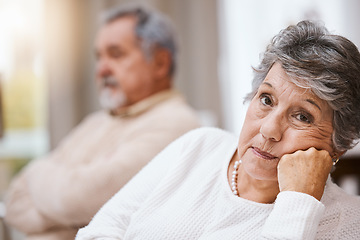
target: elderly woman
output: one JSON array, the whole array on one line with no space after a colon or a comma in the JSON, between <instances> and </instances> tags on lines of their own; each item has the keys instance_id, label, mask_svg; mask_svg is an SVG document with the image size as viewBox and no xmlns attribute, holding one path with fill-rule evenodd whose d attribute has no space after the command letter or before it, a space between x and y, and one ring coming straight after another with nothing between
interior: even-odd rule
<instances>
[{"instance_id":1,"label":"elderly woman","mask_svg":"<svg viewBox=\"0 0 360 240\"><path fill-rule=\"evenodd\" d=\"M360 134L360 55L356 47L346 38L331 34L321 25L304 20L295 26L290 26L275 36L267 48L260 65L255 71L252 93L248 97L250 103L239 140L229 133L218 129L204 128L192 131L171 144L138 174L97 213L90 224L78 232L77 239L271 239L354 239L360 237L360 198L346 194L330 180L329 175L332 167L343 153L354 146Z\"/></svg>"}]
</instances>

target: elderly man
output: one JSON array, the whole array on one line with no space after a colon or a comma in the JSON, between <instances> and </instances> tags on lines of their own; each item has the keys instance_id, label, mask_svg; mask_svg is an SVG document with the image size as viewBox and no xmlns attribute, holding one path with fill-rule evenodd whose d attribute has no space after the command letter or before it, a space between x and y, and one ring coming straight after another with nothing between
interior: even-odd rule
<instances>
[{"instance_id":1,"label":"elderly man","mask_svg":"<svg viewBox=\"0 0 360 240\"><path fill-rule=\"evenodd\" d=\"M172 80L175 67L176 47L171 26L167 19L159 13L138 7L113 9L105 15L104 21L98 33L95 43L97 66L96 72L99 89L100 102L104 109L89 116L63 140L57 148L46 156L30 163L14 180L9 189L6 200L7 213L5 218L7 223L27 235L28 239L73 239L79 227L87 225L98 209L150 160L167 145L176 138L199 125L195 112L188 106L182 96L172 89Z\"/></svg>"}]
</instances>

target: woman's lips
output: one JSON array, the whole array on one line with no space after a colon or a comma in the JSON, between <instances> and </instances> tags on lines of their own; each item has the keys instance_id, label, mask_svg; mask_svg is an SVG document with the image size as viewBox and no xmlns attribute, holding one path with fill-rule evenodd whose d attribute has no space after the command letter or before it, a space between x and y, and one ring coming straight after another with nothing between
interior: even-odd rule
<instances>
[{"instance_id":1,"label":"woman's lips","mask_svg":"<svg viewBox=\"0 0 360 240\"><path fill-rule=\"evenodd\" d=\"M264 152L259 149L255 147L251 148L253 149L254 154L264 159L269 160L273 160L278 158L266 152Z\"/></svg>"}]
</instances>

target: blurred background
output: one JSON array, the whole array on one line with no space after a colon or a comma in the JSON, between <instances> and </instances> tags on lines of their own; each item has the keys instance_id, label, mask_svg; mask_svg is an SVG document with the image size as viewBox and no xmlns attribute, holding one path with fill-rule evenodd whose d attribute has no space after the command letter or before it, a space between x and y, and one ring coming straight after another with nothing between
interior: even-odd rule
<instances>
[{"instance_id":1,"label":"blurred background","mask_svg":"<svg viewBox=\"0 0 360 240\"><path fill-rule=\"evenodd\" d=\"M88 114L99 108L94 81L94 60L93 42L97 29L97 19L101 11L129 0L0 0L0 202L12 177L29 161L46 153L56 146L63 137ZM354 0L229 0L131 0L149 5L168 15L174 22L179 40L179 56L175 84L176 88L183 92L189 102L198 112L202 118L204 125L220 127L238 134L241 128L247 106L243 104L243 98L250 89L252 77L252 67L258 64L260 55L271 38L283 28L304 19L322 20L331 32L347 37L359 47L360 43L359 15L360 1ZM359 194L360 164L360 146L346 154L343 160L338 165L332 176L338 184L351 194ZM4 210L0 204L0 217Z\"/></svg>"}]
</instances>

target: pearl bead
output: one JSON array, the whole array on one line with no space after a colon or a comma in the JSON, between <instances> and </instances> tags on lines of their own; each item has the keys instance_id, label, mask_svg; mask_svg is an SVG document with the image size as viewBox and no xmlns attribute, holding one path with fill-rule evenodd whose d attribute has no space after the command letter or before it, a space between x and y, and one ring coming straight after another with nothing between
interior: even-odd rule
<instances>
[{"instance_id":1,"label":"pearl bead","mask_svg":"<svg viewBox=\"0 0 360 240\"><path fill-rule=\"evenodd\" d=\"M231 188L234 195L238 196L237 187L237 181L236 181L238 173L237 174L237 170L240 163L241 165L241 160L238 160L237 162L236 160L233 167L234 169L232 173Z\"/></svg>"}]
</instances>

